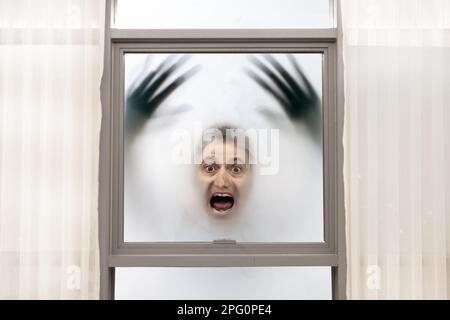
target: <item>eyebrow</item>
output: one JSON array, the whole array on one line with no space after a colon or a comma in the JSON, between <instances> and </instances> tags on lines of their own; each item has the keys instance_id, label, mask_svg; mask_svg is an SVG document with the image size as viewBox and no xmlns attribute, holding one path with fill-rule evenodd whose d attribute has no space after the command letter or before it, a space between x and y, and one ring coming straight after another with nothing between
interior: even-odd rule
<instances>
[{"instance_id":1,"label":"eyebrow","mask_svg":"<svg viewBox=\"0 0 450 320\"><path fill-rule=\"evenodd\" d=\"M233 163L229 163L226 161L225 165L232 164L246 164L246 163L242 158L238 157L234 157L233 159ZM216 159L215 157L208 157L204 159L203 158L202 163L207 164L217 164Z\"/></svg>"}]
</instances>

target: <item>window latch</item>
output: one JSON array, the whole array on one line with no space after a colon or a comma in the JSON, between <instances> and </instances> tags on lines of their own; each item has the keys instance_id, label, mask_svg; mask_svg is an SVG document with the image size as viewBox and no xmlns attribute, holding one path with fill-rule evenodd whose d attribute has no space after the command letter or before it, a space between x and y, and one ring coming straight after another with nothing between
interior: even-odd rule
<instances>
[{"instance_id":1,"label":"window latch","mask_svg":"<svg viewBox=\"0 0 450 320\"><path fill-rule=\"evenodd\" d=\"M215 239L217 240L213 240L213 244L235 244L237 243L236 240L228 239Z\"/></svg>"}]
</instances>

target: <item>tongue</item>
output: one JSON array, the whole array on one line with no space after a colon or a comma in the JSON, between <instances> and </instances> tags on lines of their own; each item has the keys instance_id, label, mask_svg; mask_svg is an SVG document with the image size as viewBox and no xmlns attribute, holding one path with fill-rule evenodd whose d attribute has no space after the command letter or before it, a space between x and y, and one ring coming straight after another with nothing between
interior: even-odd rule
<instances>
[{"instance_id":1,"label":"tongue","mask_svg":"<svg viewBox=\"0 0 450 320\"><path fill-rule=\"evenodd\" d=\"M212 200L212 206L217 210L224 211L230 209L233 205L233 200L230 198L222 198L214 197Z\"/></svg>"}]
</instances>

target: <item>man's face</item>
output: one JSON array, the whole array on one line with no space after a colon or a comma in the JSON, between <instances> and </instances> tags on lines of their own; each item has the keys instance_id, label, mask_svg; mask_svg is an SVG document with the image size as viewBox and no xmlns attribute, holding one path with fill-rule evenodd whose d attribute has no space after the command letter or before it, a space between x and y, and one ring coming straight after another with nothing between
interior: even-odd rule
<instances>
[{"instance_id":1,"label":"man's face","mask_svg":"<svg viewBox=\"0 0 450 320\"><path fill-rule=\"evenodd\" d=\"M227 216L233 212L237 206L241 196L244 192L248 183L249 177L249 166L245 161L248 156L248 152L239 148L233 141L227 142L218 141L214 140L204 148L202 156L202 163L199 168L198 177L202 185L206 190L206 204L210 213L216 216Z\"/></svg>"}]
</instances>

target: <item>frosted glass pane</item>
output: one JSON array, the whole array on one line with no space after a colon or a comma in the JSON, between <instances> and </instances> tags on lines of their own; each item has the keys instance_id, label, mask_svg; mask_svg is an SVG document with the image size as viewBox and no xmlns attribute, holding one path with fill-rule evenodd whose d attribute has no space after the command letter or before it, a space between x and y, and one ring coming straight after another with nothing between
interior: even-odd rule
<instances>
[{"instance_id":1,"label":"frosted glass pane","mask_svg":"<svg viewBox=\"0 0 450 320\"><path fill-rule=\"evenodd\" d=\"M266 299L274 300L315 299L327 300L331 299L331 269L327 267L229 267L225 268L116 268L115 279L115 299L122 299L229 299L248 300L255 299L259 300Z\"/></svg>"},{"instance_id":2,"label":"frosted glass pane","mask_svg":"<svg viewBox=\"0 0 450 320\"><path fill-rule=\"evenodd\" d=\"M157 54L126 54L125 59L125 93L124 234L125 242L186 241L209 241L226 238L244 242L323 242L323 182L321 97L322 93L322 54L212 54L200 53L191 55Z\"/></svg>"},{"instance_id":3,"label":"frosted glass pane","mask_svg":"<svg viewBox=\"0 0 450 320\"><path fill-rule=\"evenodd\" d=\"M115 24L115 28L147 28L151 29L184 28L330 28L334 26L330 13L330 0L324 0L230 0L225 1L199 0L192 0L188 1L178 0L118 0L118 4Z\"/></svg>"}]
</instances>

